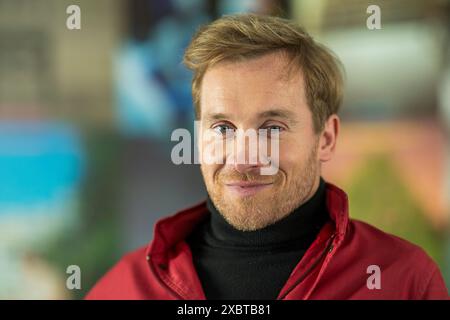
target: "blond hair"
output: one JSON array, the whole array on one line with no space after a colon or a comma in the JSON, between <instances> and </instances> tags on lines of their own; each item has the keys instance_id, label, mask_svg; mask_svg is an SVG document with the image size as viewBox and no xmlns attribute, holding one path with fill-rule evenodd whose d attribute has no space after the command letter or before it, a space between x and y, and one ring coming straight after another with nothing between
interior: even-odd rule
<instances>
[{"instance_id":1,"label":"blond hair","mask_svg":"<svg viewBox=\"0 0 450 320\"><path fill-rule=\"evenodd\" d=\"M192 92L196 118L200 118L200 90L203 77L207 70L219 62L240 61L257 57L277 51L286 52L291 60L289 65L294 65L297 70L302 70L305 82L305 89L308 105L312 113L315 131L320 132L329 116L338 112L342 102L343 88L343 69L339 60L329 49L313 40L300 26L289 20L277 17L252 14L237 14L223 17L207 25L201 27L194 36L185 52L183 62L193 72L192 87Z\"/></svg>"}]
</instances>

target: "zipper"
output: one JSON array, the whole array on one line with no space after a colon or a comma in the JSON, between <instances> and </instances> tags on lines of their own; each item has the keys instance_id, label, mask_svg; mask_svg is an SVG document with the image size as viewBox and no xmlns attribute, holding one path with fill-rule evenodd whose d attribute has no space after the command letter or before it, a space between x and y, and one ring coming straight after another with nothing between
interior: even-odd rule
<instances>
[{"instance_id":1,"label":"zipper","mask_svg":"<svg viewBox=\"0 0 450 320\"><path fill-rule=\"evenodd\" d=\"M311 271L315 269L322 259L329 253L333 250L333 239L335 238L335 234L332 234L325 248L320 255L318 259L315 260L299 279L280 297L276 299L278 300L282 300L296 287L308 276Z\"/></svg>"}]
</instances>

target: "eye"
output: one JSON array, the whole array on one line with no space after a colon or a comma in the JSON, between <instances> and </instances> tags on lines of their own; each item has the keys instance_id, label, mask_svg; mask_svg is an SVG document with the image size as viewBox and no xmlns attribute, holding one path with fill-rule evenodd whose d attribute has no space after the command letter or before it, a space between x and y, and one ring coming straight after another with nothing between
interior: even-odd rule
<instances>
[{"instance_id":1,"label":"eye","mask_svg":"<svg viewBox=\"0 0 450 320\"><path fill-rule=\"evenodd\" d=\"M281 126L273 125L268 127L271 132L273 131L277 131L281 132L283 129Z\"/></svg>"},{"instance_id":2,"label":"eye","mask_svg":"<svg viewBox=\"0 0 450 320\"><path fill-rule=\"evenodd\" d=\"M285 130L284 127L277 125L269 125L262 128L267 130L267 136L269 136L270 138L271 135L276 133L279 134L283 131Z\"/></svg>"},{"instance_id":3,"label":"eye","mask_svg":"<svg viewBox=\"0 0 450 320\"><path fill-rule=\"evenodd\" d=\"M231 137L234 132L234 128L229 125L225 124L220 124L213 127L212 128L216 133L227 137Z\"/></svg>"}]
</instances>

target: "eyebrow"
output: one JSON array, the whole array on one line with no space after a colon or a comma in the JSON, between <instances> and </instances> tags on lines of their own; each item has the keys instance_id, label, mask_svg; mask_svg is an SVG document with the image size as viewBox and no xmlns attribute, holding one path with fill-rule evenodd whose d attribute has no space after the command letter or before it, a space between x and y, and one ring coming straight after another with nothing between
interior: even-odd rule
<instances>
[{"instance_id":1,"label":"eyebrow","mask_svg":"<svg viewBox=\"0 0 450 320\"><path fill-rule=\"evenodd\" d=\"M295 113L289 110L283 109L271 109L258 113L257 117L258 119L273 118L282 118L294 123L298 121L295 120ZM234 117L230 114L222 113L208 113L205 115L205 119L209 121L222 120L231 119Z\"/></svg>"},{"instance_id":2,"label":"eyebrow","mask_svg":"<svg viewBox=\"0 0 450 320\"><path fill-rule=\"evenodd\" d=\"M295 113L289 110L281 109L272 109L260 113L258 114L258 118L283 118L292 121L294 121L295 117Z\"/></svg>"},{"instance_id":3,"label":"eyebrow","mask_svg":"<svg viewBox=\"0 0 450 320\"><path fill-rule=\"evenodd\" d=\"M204 118L207 120L212 121L217 120L221 120L230 119L231 117L231 116L224 113L207 113Z\"/></svg>"}]
</instances>

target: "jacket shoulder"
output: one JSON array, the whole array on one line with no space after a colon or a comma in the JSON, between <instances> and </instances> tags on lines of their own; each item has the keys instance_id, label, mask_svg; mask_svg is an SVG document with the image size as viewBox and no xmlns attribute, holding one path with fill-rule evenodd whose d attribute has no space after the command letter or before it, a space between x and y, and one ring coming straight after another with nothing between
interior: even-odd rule
<instances>
[{"instance_id":1,"label":"jacket shoulder","mask_svg":"<svg viewBox=\"0 0 450 320\"><path fill-rule=\"evenodd\" d=\"M358 220L354 219L350 219L350 227L353 227L355 235L364 239L365 240L372 240L367 243L372 243L376 245L384 244L385 245L392 245L393 249L408 252L412 252L419 251L424 252L419 246L411 242L400 237L386 232L368 223Z\"/></svg>"},{"instance_id":2,"label":"jacket shoulder","mask_svg":"<svg viewBox=\"0 0 450 320\"><path fill-rule=\"evenodd\" d=\"M364 246L364 250L369 251L374 255L375 254L381 255L387 258L391 257L397 260L399 259L414 260L416 265L421 264L430 265L435 263L424 250L419 246L398 236L385 232L374 226L362 221L350 219L349 231L354 242Z\"/></svg>"},{"instance_id":3,"label":"jacket shoulder","mask_svg":"<svg viewBox=\"0 0 450 320\"><path fill-rule=\"evenodd\" d=\"M446 286L438 266L432 258L419 246L397 236L385 232L367 223L357 220L351 219L348 230L351 240L348 245L358 252L362 253L362 258L366 263L379 265L381 270L385 270L386 277L392 277L392 281L401 282L402 279L411 286L410 291L414 294L410 297L414 299L437 298L448 298Z\"/></svg>"}]
</instances>

